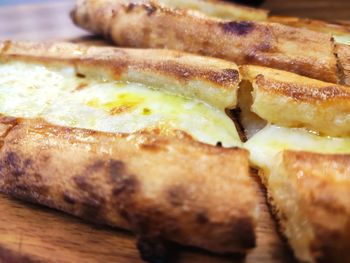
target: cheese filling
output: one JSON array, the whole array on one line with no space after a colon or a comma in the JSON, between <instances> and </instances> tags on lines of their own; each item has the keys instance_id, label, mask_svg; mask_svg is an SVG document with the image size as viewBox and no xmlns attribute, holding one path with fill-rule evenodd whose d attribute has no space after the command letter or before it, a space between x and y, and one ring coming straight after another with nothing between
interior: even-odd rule
<instances>
[{"instance_id":1,"label":"cheese filling","mask_svg":"<svg viewBox=\"0 0 350 263\"><path fill-rule=\"evenodd\" d=\"M307 151L311 152L329 154L346 154L350 153L350 138L339 138L324 136L320 136L316 134L300 128L287 128L269 124L249 139L244 146L250 153L251 162L255 165L264 169L270 169L273 165L273 161L277 154L285 150Z\"/></svg>"},{"instance_id":2,"label":"cheese filling","mask_svg":"<svg viewBox=\"0 0 350 263\"><path fill-rule=\"evenodd\" d=\"M345 35L346 34L342 35L333 35L334 41L338 43L349 45L350 45L350 35Z\"/></svg>"},{"instance_id":3,"label":"cheese filling","mask_svg":"<svg viewBox=\"0 0 350 263\"><path fill-rule=\"evenodd\" d=\"M33 63L12 62L0 65L0 113L8 116L30 118L42 118L52 124L108 132L130 133L149 128L159 128L163 130L176 129L184 131L199 141L214 145L221 142L224 147L241 146L241 142L234 124L225 112L196 99L189 99L182 96L153 89L140 83L134 83L104 80L98 81L76 75L74 68L68 66L61 69L53 69Z\"/></svg>"}]
</instances>

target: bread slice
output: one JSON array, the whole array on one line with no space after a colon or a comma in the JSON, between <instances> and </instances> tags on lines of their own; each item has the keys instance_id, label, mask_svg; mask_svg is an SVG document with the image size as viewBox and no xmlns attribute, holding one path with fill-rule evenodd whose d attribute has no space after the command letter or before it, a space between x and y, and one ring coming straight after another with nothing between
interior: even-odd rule
<instances>
[{"instance_id":1,"label":"bread slice","mask_svg":"<svg viewBox=\"0 0 350 263\"><path fill-rule=\"evenodd\" d=\"M242 122L250 135L244 147L250 152L250 163L259 169L260 176L267 189L269 197L282 232L287 238L297 258L303 262L349 262L348 249L348 239L350 228L350 200L347 196L350 189L350 172L349 168L350 154L350 138L348 130L349 124L344 123L350 115L350 94L347 87L324 82L304 77L288 72L255 66L247 66L240 67L244 85L240 89L239 104L242 109Z\"/></svg>"},{"instance_id":2,"label":"bread slice","mask_svg":"<svg viewBox=\"0 0 350 263\"><path fill-rule=\"evenodd\" d=\"M255 246L255 227L258 215L258 201L254 180L249 176L248 151L238 148L223 148L221 142L216 146L200 143L211 130L203 130L203 134L187 134L180 130L191 131L193 123L213 126L216 130L235 131L233 122L225 115L224 109L235 106L239 77L236 65L228 62L175 52L148 50L133 50L99 47L90 47L64 43L50 44L17 43L7 42L2 44L0 58L0 112L2 116L0 122L1 139L0 160L0 191L25 200L55 208L98 223L129 229L139 237L139 249L146 260L156 260L163 256L162 241L168 240L221 253L245 252ZM171 117L172 122L162 121L150 126L143 120L156 118L157 113ZM183 110L192 118L184 120L189 126L177 127L179 116L171 115ZM152 113L141 111L148 99L157 99L148 104ZM138 121L123 122L130 115ZM219 134L212 144L222 139ZM120 128L131 128L127 133ZM132 126L140 123L146 126ZM233 145L241 143L232 141ZM173 110L164 111L168 107Z\"/></svg>"},{"instance_id":3,"label":"bread slice","mask_svg":"<svg viewBox=\"0 0 350 263\"><path fill-rule=\"evenodd\" d=\"M300 76L289 72L262 67L246 65L241 67L242 78L253 85L252 95L253 99L251 109L255 114L271 123L286 127L303 127L325 135L346 137L350 137L350 90L348 87L320 81Z\"/></svg>"},{"instance_id":4,"label":"bread slice","mask_svg":"<svg viewBox=\"0 0 350 263\"><path fill-rule=\"evenodd\" d=\"M75 9L72 13L72 18L76 24L96 34L102 35L117 44L123 46L174 49L222 58L233 61L239 64L256 64L285 70L334 83L338 83L337 68L337 63L334 53L334 49L330 34L319 33L268 22L240 22L209 16L203 12L184 9L174 8L170 6L159 5L158 1L145 1L139 2L123 0L97 0L93 1L77 0Z\"/></svg>"},{"instance_id":5,"label":"bread slice","mask_svg":"<svg viewBox=\"0 0 350 263\"><path fill-rule=\"evenodd\" d=\"M349 254L350 244L349 240L350 234L350 154L340 155L318 154L306 152L285 151L272 161L274 164L268 177L267 184L279 221L283 231L287 237L296 255L301 261L310 262L350 262L350 258Z\"/></svg>"}]
</instances>

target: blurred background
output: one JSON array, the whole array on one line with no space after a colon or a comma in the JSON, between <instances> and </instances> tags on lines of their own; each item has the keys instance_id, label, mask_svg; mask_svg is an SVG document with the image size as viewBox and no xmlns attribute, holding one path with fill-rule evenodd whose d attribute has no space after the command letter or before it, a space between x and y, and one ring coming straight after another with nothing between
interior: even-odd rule
<instances>
[{"instance_id":1,"label":"blurred background","mask_svg":"<svg viewBox=\"0 0 350 263\"><path fill-rule=\"evenodd\" d=\"M45 40L70 39L87 34L83 31L75 27L70 20L68 15L74 4L74 0L0 0L0 40L11 39L34 40ZM284 15L324 19L331 21L343 20L350 21L350 0L256 0L235 0L242 3L254 5L258 5L265 9L271 10L271 13L277 15Z\"/></svg>"}]
</instances>

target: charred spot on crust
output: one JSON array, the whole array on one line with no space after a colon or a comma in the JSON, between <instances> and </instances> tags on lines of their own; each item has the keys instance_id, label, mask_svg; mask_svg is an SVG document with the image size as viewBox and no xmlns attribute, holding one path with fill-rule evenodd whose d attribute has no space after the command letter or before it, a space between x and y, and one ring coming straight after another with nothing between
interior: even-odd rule
<instances>
[{"instance_id":1,"label":"charred spot on crust","mask_svg":"<svg viewBox=\"0 0 350 263\"><path fill-rule=\"evenodd\" d=\"M118 160L110 160L109 164L108 165L108 169L109 175L112 181L114 182L118 181L118 178L123 177L125 174L125 167L124 163Z\"/></svg>"},{"instance_id":2,"label":"charred spot on crust","mask_svg":"<svg viewBox=\"0 0 350 263\"><path fill-rule=\"evenodd\" d=\"M200 224L205 224L209 222L209 219L206 213L207 212L202 211L198 213L197 213L196 217L196 221Z\"/></svg>"},{"instance_id":3,"label":"charred spot on crust","mask_svg":"<svg viewBox=\"0 0 350 263\"><path fill-rule=\"evenodd\" d=\"M187 194L185 190L182 186L173 186L168 189L166 193L166 198L172 206L180 206L183 204Z\"/></svg>"},{"instance_id":4,"label":"charred spot on crust","mask_svg":"<svg viewBox=\"0 0 350 263\"><path fill-rule=\"evenodd\" d=\"M213 72L200 73L203 74L209 80L215 83L217 83L226 86L235 85L233 84L238 83L239 78L239 74L238 70L234 69L225 69L221 72L217 72L211 71Z\"/></svg>"},{"instance_id":5,"label":"charred spot on crust","mask_svg":"<svg viewBox=\"0 0 350 263\"><path fill-rule=\"evenodd\" d=\"M271 43L268 41L264 41L258 45L256 49L257 50L262 52L266 52L272 49Z\"/></svg>"},{"instance_id":6,"label":"charred spot on crust","mask_svg":"<svg viewBox=\"0 0 350 263\"><path fill-rule=\"evenodd\" d=\"M67 203L73 205L77 202L76 201L74 197L69 193L68 192L64 192L63 195L63 200Z\"/></svg>"},{"instance_id":7,"label":"charred spot on crust","mask_svg":"<svg viewBox=\"0 0 350 263\"><path fill-rule=\"evenodd\" d=\"M8 168L11 174L16 177L19 177L25 174L25 170L26 166L21 162L21 158L14 152L8 152L5 157L5 161L4 161Z\"/></svg>"},{"instance_id":8,"label":"charred spot on crust","mask_svg":"<svg viewBox=\"0 0 350 263\"><path fill-rule=\"evenodd\" d=\"M239 36L243 36L248 34L254 29L254 25L252 22L244 21L230 21L232 22L222 23L221 26L225 33L234 34Z\"/></svg>"},{"instance_id":9,"label":"charred spot on crust","mask_svg":"<svg viewBox=\"0 0 350 263\"><path fill-rule=\"evenodd\" d=\"M118 214L119 212L119 215L127 221L130 221L130 217L128 212L124 209L119 209Z\"/></svg>"},{"instance_id":10,"label":"charred spot on crust","mask_svg":"<svg viewBox=\"0 0 350 263\"><path fill-rule=\"evenodd\" d=\"M83 217L93 221L99 216L99 212L103 205L105 201L105 199L101 196L98 193L95 186L90 183L87 175L78 175L73 178L74 181L78 188L79 187L82 191L81 195L76 201L76 202L81 204L81 208L80 213Z\"/></svg>"},{"instance_id":11,"label":"charred spot on crust","mask_svg":"<svg viewBox=\"0 0 350 263\"><path fill-rule=\"evenodd\" d=\"M113 195L116 196L123 194L127 194L130 195L135 193L138 187L138 182L134 177L130 176L124 176L122 177L121 177L115 181L115 185L113 189Z\"/></svg>"},{"instance_id":12,"label":"charred spot on crust","mask_svg":"<svg viewBox=\"0 0 350 263\"><path fill-rule=\"evenodd\" d=\"M148 4L144 6L145 10L147 11L147 15L150 16L156 11L156 7L150 4Z\"/></svg>"},{"instance_id":13,"label":"charred spot on crust","mask_svg":"<svg viewBox=\"0 0 350 263\"><path fill-rule=\"evenodd\" d=\"M87 171L90 172L95 172L100 170L104 167L105 163L105 162L101 160L98 160L94 162L94 163L87 167Z\"/></svg>"},{"instance_id":14,"label":"charred spot on crust","mask_svg":"<svg viewBox=\"0 0 350 263\"><path fill-rule=\"evenodd\" d=\"M75 176L73 179L76 185L81 189L85 191L86 191L93 187L88 183L86 176Z\"/></svg>"},{"instance_id":15,"label":"charred spot on crust","mask_svg":"<svg viewBox=\"0 0 350 263\"><path fill-rule=\"evenodd\" d=\"M221 73L221 77L218 82L221 83L226 83L237 82L235 81L239 80L239 74L238 70L234 69L224 69L222 75Z\"/></svg>"},{"instance_id":16,"label":"charred spot on crust","mask_svg":"<svg viewBox=\"0 0 350 263\"><path fill-rule=\"evenodd\" d=\"M5 163L10 166L17 166L19 164L20 160L17 154L13 152L8 152L5 158Z\"/></svg>"},{"instance_id":17,"label":"charred spot on crust","mask_svg":"<svg viewBox=\"0 0 350 263\"><path fill-rule=\"evenodd\" d=\"M126 6L126 11L129 12L131 12L136 6L136 4L134 3L129 3L127 7Z\"/></svg>"},{"instance_id":18,"label":"charred spot on crust","mask_svg":"<svg viewBox=\"0 0 350 263\"><path fill-rule=\"evenodd\" d=\"M129 175L126 170L125 165L124 163L118 160L111 160L108 165L108 171L110 179L114 186L113 189L113 195L116 196L123 194L131 195L131 194L135 193L138 187L138 182L134 175Z\"/></svg>"},{"instance_id":19,"label":"charred spot on crust","mask_svg":"<svg viewBox=\"0 0 350 263\"><path fill-rule=\"evenodd\" d=\"M18 184L20 185L16 185L14 189L16 192L29 192L30 190L28 186L23 184Z\"/></svg>"},{"instance_id":20,"label":"charred spot on crust","mask_svg":"<svg viewBox=\"0 0 350 263\"><path fill-rule=\"evenodd\" d=\"M31 160L33 159L26 159L24 162L24 167L27 167L31 165L33 161Z\"/></svg>"}]
</instances>

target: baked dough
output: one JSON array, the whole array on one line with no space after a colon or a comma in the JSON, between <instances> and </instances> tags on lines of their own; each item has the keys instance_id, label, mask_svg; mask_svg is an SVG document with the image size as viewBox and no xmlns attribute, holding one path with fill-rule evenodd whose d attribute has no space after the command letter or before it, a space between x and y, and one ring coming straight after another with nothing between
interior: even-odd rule
<instances>
[{"instance_id":1,"label":"baked dough","mask_svg":"<svg viewBox=\"0 0 350 263\"><path fill-rule=\"evenodd\" d=\"M219 253L245 252L255 246L255 227L258 216L258 202L254 179L249 176L248 151L238 148L223 148L220 143L213 146L197 142L187 134L174 128L165 130L163 126L151 127L130 133L108 131L102 132L98 128L77 128L75 123L60 125L41 114L20 117L27 111L14 111L16 117L5 115L11 110L2 106L0 124L1 137L0 162L0 191L19 198L52 207L98 223L129 229L138 235L140 251L145 260L157 260L163 256L164 249L159 249L165 240L202 248ZM31 77L32 70L48 69L44 86L48 86L47 93L52 94L55 89L70 89L72 82L60 86L61 79L55 73L76 75L81 81L115 85L114 89L121 89L120 83L124 81L150 86L154 90L185 97L190 100L199 100L220 112L235 106L239 79L238 67L233 63L176 52L161 50L135 50L99 47L90 47L65 43L50 44L18 43L6 42L1 45L0 69L16 62ZM12 79L8 83L4 77L0 91L6 90L6 85L35 93L40 87L31 84L29 79L22 80ZM41 101L23 100L29 108ZM52 101L62 101L64 96L56 95ZM67 99L67 104L50 110L60 110L70 105ZM86 87L78 84L76 93ZM6 106L16 102L8 98ZM75 111L69 111L68 115L74 115ZM22 93L23 98L30 93ZM231 128L235 130L233 122Z\"/></svg>"},{"instance_id":2,"label":"baked dough","mask_svg":"<svg viewBox=\"0 0 350 263\"><path fill-rule=\"evenodd\" d=\"M336 83L338 82L337 65L331 34L319 33L307 30L285 26L280 24L265 22L240 22L209 16L202 12L161 5L156 1L106 0L77 0L75 9L72 13L73 21L78 25L96 34L101 35L119 45L124 46L148 48L165 48L179 50L227 59L239 64L256 64L289 71L314 78Z\"/></svg>"}]
</instances>

